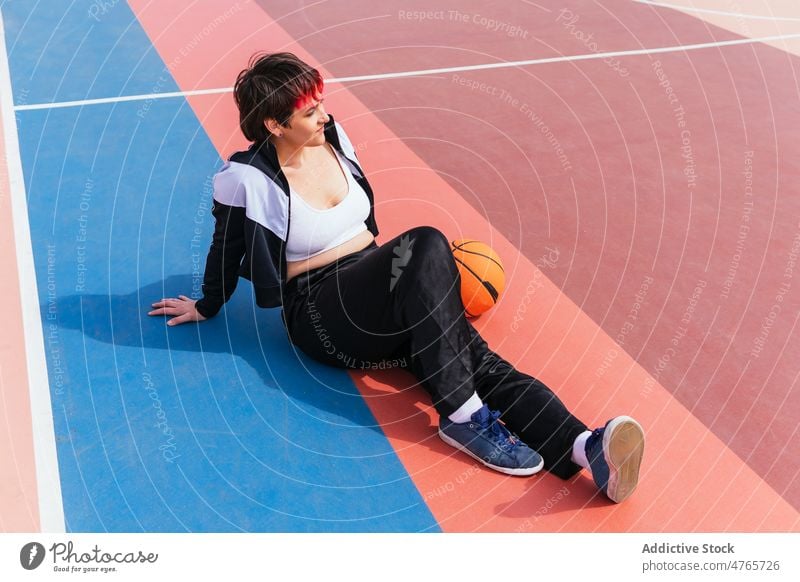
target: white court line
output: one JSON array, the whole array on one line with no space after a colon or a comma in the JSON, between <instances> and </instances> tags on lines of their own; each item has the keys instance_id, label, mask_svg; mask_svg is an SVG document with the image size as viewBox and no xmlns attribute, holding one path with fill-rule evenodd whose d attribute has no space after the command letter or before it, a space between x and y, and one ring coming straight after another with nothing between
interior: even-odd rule
<instances>
[{"instance_id":1,"label":"white court line","mask_svg":"<svg viewBox=\"0 0 800 582\"><path fill-rule=\"evenodd\" d=\"M13 102L11 81L6 48L3 17L0 12L0 113L2 117L10 187L10 194L21 297L21 309L24 331L31 410L33 439L41 532L64 533L65 528L60 477L56 451L55 434L41 320L24 181Z\"/></svg>"},{"instance_id":2,"label":"white court line","mask_svg":"<svg viewBox=\"0 0 800 582\"><path fill-rule=\"evenodd\" d=\"M704 49L800 38L800 33L754 38L748 38L688 45L682 45L633 50L596 53L515 61L419 70L326 79L326 83L344 83L430 75L459 72L506 68L555 63L602 59L620 57L690 51ZM15 111L21 111L75 107L108 103L149 100L210 94L218 94L232 92L232 87L165 93L160 93L60 102L21 105L14 107Z\"/></svg>"},{"instance_id":3,"label":"white court line","mask_svg":"<svg viewBox=\"0 0 800 582\"><path fill-rule=\"evenodd\" d=\"M102 104L170 98L183 97L198 95L216 94L220 94L232 92L232 87L175 92L158 93L115 97L53 103L32 104L16 106L14 108L15 111L50 109ZM329 78L326 82L332 82Z\"/></svg>"},{"instance_id":4,"label":"white court line","mask_svg":"<svg viewBox=\"0 0 800 582\"><path fill-rule=\"evenodd\" d=\"M739 18L774 21L783 21L800 22L800 18L792 17L770 16L728 12L719 10L699 8L691 6L676 5L650 0L633 0L634 2L642 4L667 8L682 11L702 13L712 14Z\"/></svg>"}]
</instances>

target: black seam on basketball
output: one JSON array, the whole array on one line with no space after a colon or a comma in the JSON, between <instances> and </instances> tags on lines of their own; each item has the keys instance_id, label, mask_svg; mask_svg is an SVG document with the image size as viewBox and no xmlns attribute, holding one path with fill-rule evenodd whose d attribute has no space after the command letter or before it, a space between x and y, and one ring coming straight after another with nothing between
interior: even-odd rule
<instances>
[{"instance_id":1,"label":"black seam on basketball","mask_svg":"<svg viewBox=\"0 0 800 582\"><path fill-rule=\"evenodd\" d=\"M490 295L496 304L498 299L499 294L495 288L489 283L483 280L478 274L462 261L458 258L454 256L454 260L459 263L473 275L484 287Z\"/></svg>"},{"instance_id":2,"label":"black seam on basketball","mask_svg":"<svg viewBox=\"0 0 800 582\"><path fill-rule=\"evenodd\" d=\"M486 281L482 281L482 282L484 286L490 294L492 296L494 303L498 303L497 302L499 296L498 292L490 282Z\"/></svg>"},{"instance_id":3,"label":"black seam on basketball","mask_svg":"<svg viewBox=\"0 0 800 582\"><path fill-rule=\"evenodd\" d=\"M471 239L469 240L464 241L458 245L455 244L455 241L451 241L451 246L452 246L454 250L462 250L463 245L465 245L474 242L481 242L476 240Z\"/></svg>"},{"instance_id":4,"label":"black seam on basketball","mask_svg":"<svg viewBox=\"0 0 800 582\"><path fill-rule=\"evenodd\" d=\"M475 251L468 250L458 247L458 249L462 252L480 256L485 258L491 261L497 265L504 274L504 269L500 263L491 257ZM480 242L478 241L467 241L470 242ZM467 244L466 242L462 244Z\"/></svg>"}]
</instances>

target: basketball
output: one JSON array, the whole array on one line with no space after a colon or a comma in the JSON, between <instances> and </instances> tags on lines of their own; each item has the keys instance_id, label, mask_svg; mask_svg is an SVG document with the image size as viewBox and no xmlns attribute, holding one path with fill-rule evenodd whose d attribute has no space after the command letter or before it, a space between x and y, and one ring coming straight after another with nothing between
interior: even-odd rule
<instances>
[{"instance_id":1,"label":"basketball","mask_svg":"<svg viewBox=\"0 0 800 582\"><path fill-rule=\"evenodd\" d=\"M468 239L460 239L451 242L454 259L459 270L461 279L461 294L467 317L477 317L495 305L504 289L505 281L504 269L497 253L488 245L480 241Z\"/></svg>"}]
</instances>

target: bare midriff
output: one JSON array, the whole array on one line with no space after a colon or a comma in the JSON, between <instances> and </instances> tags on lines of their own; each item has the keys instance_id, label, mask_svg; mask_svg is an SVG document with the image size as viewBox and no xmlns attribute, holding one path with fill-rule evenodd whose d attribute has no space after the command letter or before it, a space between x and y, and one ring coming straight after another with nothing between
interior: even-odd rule
<instances>
[{"instance_id":1,"label":"bare midriff","mask_svg":"<svg viewBox=\"0 0 800 582\"><path fill-rule=\"evenodd\" d=\"M374 235L369 230L365 230L344 243L308 259L297 261L287 261L287 282L296 276L309 270L321 267L331 263L346 255L360 251L369 246L374 239Z\"/></svg>"}]
</instances>

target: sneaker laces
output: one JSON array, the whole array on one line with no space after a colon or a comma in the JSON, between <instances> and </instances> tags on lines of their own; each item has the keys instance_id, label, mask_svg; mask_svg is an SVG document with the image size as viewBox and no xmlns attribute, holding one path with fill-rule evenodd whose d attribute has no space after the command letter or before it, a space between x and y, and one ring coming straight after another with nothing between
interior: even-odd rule
<instances>
[{"instance_id":1,"label":"sneaker laces","mask_svg":"<svg viewBox=\"0 0 800 582\"><path fill-rule=\"evenodd\" d=\"M488 430L492 436L499 440L503 449L510 451L517 447L521 444L521 441L514 435L500 422L499 418L502 414L498 411L490 411L490 416L487 422L486 430Z\"/></svg>"}]
</instances>

